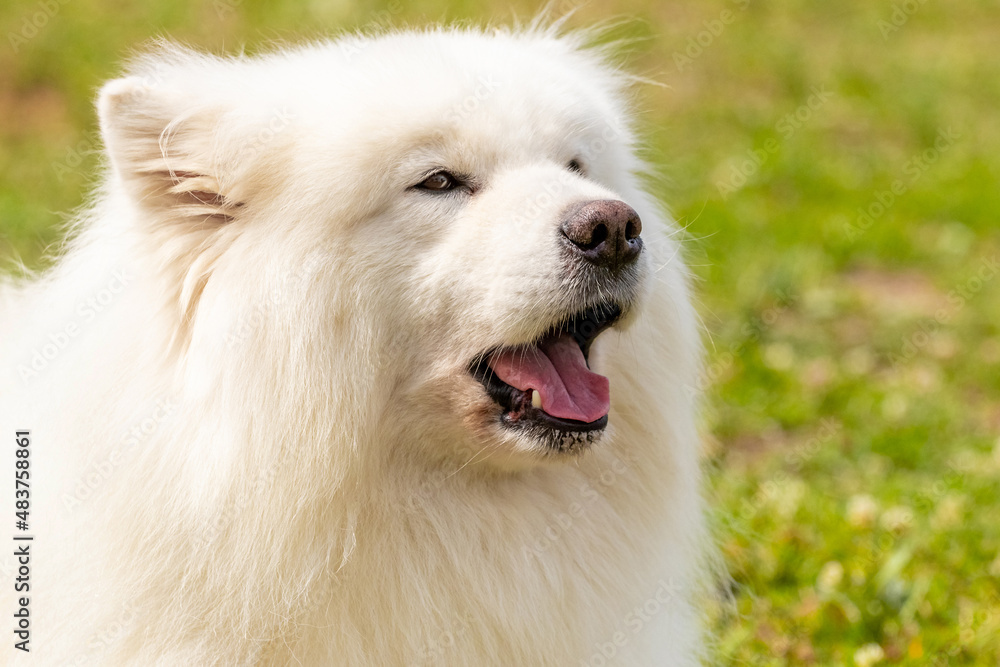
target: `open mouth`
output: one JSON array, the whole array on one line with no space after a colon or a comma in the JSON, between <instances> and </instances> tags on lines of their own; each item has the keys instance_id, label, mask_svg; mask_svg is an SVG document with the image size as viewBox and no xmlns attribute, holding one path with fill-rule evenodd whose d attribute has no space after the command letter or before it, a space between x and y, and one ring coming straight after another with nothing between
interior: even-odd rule
<instances>
[{"instance_id":1,"label":"open mouth","mask_svg":"<svg viewBox=\"0 0 1000 667\"><path fill-rule=\"evenodd\" d=\"M602 430L607 425L610 402L608 379L589 370L589 353L591 345L599 334L614 324L622 314L621 306L612 302L605 302L584 310L557 324L530 345L496 348L483 354L472 364L470 371L483 385L489 395L502 409L500 419L504 426L546 431L560 440L566 435L584 435Z\"/></svg>"}]
</instances>

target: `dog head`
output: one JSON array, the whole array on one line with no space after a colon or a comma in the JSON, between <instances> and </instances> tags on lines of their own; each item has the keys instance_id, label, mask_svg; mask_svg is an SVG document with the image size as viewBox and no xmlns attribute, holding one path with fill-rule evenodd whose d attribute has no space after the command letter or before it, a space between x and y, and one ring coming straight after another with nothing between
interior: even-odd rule
<instances>
[{"instance_id":1,"label":"dog head","mask_svg":"<svg viewBox=\"0 0 1000 667\"><path fill-rule=\"evenodd\" d=\"M559 459L595 444L615 420L616 368L624 353L635 363L635 343L622 338L651 290L651 253L669 260L674 248L661 214L637 185L640 165L629 126L624 76L578 39L543 31L485 34L473 31L430 31L356 37L255 58L220 59L167 48L138 61L130 76L106 85L100 100L101 119L119 196L175 316L175 346L188 368L188 389L247 395L263 393L243 385L285 387L296 408L342 421L336 428L354 433L354 441L402 443L426 451L455 443L505 464Z\"/></svg>"}]
</instances>

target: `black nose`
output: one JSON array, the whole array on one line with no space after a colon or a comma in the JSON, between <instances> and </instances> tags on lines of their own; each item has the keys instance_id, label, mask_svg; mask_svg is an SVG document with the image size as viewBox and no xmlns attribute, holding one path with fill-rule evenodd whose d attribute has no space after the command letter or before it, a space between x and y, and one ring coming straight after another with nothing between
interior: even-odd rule
<instances>
[{"instance_id":1,"label":"black nose","mask_svg":"<svg viewBox=\"0 0 1000 667\"><path fill-rule=\"evenodd\" d=\"M619 270L634 262L640 254L643 244L640 236L642 229L641 221L636 211L620 200L595 200L574 204L565 212L561 229L563 234L573 245L575 252L594 264L612 270Z\"/></svg>"}]
</instances>

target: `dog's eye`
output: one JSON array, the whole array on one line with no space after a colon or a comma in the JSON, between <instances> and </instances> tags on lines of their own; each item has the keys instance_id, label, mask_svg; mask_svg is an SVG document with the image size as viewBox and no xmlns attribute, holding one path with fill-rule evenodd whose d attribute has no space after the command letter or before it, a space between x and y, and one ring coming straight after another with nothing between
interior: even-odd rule
<instances>
[{"instance_id":1,"label":"dog's eye","mask_svg":"<svg viewBox=\"0 0 1000 667\"><path fill-rule=\"evenodd\" d=\"M566 168L571 171L579 174L583 174L583 168L580 162L576 159L572 159L567 163Z\"/></svg>"},{"instance_id":2,"label":"dog's eye","mask_svg":"<svg viewBox=\"0 0 1000 667\"><path fill-rule=\"evenodd\" d=\"M446 171L439 171L429 176L415 187L419 189L435 192L444 192L452 190L459 186L462 183L453 175Z\"/></svg>"}]
</instances>

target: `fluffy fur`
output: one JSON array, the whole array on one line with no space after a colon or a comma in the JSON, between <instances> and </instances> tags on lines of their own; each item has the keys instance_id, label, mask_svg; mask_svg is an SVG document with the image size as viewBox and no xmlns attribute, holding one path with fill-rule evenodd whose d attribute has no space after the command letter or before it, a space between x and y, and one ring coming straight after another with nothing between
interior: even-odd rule
<instances>
[{"instance_id":1,"label":"fluffy fur","mask_svg":"<svg viewBox=\"0 0 1000 667\"><path fill-rule=\"evenodd\" d=\"M694 607L704 536L692 387L697 386L699 343L675 230L642 187L627 103L629 79L577 36L534 27L515 31L433 30L350 37L252 57L217 58L166 45L140 58L100 92L98 107L108 161L104 182L56 266L38 278L0 287L0 388L4 439L20 428L32 431L32 638L30 657L5 649L33 664L576 665L692 665L700 660L702 637ZM607 431L586 451L554 453L497 425L497 408L467 371L470 360L493 346L529 343L561 317L602 295L564 269L556 249L559 213L575 201L620 198L640 212L645 242L639 292L622 322L595 342L590 366L610 378L612 405ZM434 196L410 188L438 166L469 176L476 192ZM565 168L579 159L584 174Z\"/></svg>"}]
</instances>

